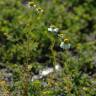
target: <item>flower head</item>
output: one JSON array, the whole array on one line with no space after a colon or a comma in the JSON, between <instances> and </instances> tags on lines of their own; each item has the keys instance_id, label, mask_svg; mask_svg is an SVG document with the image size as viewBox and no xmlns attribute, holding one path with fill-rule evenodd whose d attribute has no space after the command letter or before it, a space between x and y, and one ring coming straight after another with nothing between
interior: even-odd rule
<instances>
[{"instance_id":1,"label":"flower head","mask_svg":"<svg viewBox=\"0 0 96 96\"><path fill-rule=\"evenodd\" d=\"M36 7L36 6L34 2L28 2L28 6L29 8L32 7Z\"/></svg>"},{"instance_id":2,"label":"flower head","mask_svg":"<svg viewBox=\"0 0 96 96\"><path fill-rule=\"evenodd\" d=\"M59 31L59 28L55 28L52 30L56 33L60 32Z\"/></svg>"},{"instance_id":3,"label":"flower head","mask_svg":"<svg viewBox=\"0 0 96 96\"><path fill-rule=\"evenodd\" d=\"M60 48L65 49L70 49L70 45L71 47L70 43L61 42L60 44Z\"/></svg>"},{"instance_id":4,"label":"flower head","mask_svg":"<svg viewBox=\"0 0 96 96\"><path fill-rule=\"evenodd\" d=\"M64 39L64 43L69 43L69 39L65 38L67 39Z\"/></svg>"},{"instance_id":5,"label":"flower head","mask_svg":"<svg viewBox=\"0 0 96 96\"><path fill-rule=\"evenodd\" d=\"M45 11L43 9L39 7L38 9L37 7L36 11L39 13L43 13Z\"/></svg>"},{"instance_id":6,"label":"flower head","mask_svg":"<svg viewBox=\"0 0 96 96\"><path fill-rule=\"evenodd\" d=\"M50 26L48 29L49 32L53 32L53 30Z\"/></svg>"},{"instance_id":7,"label":"flower head","mask_svg":"<svg viewBox=\"0 0 96 96\"><path fill-rule=\"evenodd\" d=\"M53 25L51 25L48 29L48 31L56 34L59 32L59 28L58 28Z\"/></svg>"},{"instance_id":8,"label":"flower head","mask_svg":"<svg viewBox=\"0 0 96 96\"><path fill-rule=\"evenodd\" d=\"M61 42L60 44L60 48L64 49L64 42Z\"/></svg>"}]
</instances>

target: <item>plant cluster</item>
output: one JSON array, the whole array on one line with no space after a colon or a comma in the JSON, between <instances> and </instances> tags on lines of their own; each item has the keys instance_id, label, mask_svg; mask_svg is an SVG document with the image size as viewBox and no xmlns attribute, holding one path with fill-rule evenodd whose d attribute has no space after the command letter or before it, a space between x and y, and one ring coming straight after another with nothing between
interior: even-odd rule
<instances>
[{"instance_id":1,"label":"plant cluster","mask_svg":"<svg viewBox=\"0 0 96 96\"><path fill-rule=\"evenodd\" d=\"M96 55L96 4L95 0L29 0L31 1L25 0L0 0L0 70L2 66L10 70L13 75L13 82L14 82L12 86L6 84L6 80L1 79L2 74L0 74L0 92L3 90L4 94L10 94L10 96L96 96L96 59L95 61ZM38 80L32 81L31 80L34 75L38 74L39 70L50 66L54 68L54 71L54 72L43 78ZM62 69L56 72L55 67L56 63L60 65Z\"/></svg>"}]
</instances>

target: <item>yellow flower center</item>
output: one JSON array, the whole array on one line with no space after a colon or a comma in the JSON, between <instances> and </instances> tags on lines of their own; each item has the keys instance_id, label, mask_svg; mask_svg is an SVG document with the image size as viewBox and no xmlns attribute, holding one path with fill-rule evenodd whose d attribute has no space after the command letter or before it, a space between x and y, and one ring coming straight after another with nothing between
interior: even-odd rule
<instances>
[{"instance_id":1,"label":"yellow flower center","mask_svg":"<svg viewBox=\"0 0 96 96\"><path fill-rule=\"evenodd\" d=\"M69 43L69 39L65 38L67 39L64 39L64 43Z\"/></svg>"}]
</instances>

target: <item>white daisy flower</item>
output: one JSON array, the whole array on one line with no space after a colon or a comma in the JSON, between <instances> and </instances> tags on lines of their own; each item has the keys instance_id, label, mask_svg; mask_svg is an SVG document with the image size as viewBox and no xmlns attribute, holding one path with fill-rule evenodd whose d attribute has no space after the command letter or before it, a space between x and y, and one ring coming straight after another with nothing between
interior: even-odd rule
<instances>
[{"instance_id":1,"label":"white daisy flower","mask_svg":"<svg viewBox=\"0 0 96 96\"><path fill-rule=\"evenodd\" d=\"M41 8L36 8L36 11L39 13L43 13L45 11Z\"/></svg>"},{"instance_id":2,"label":"white daisy flower","mask_svg":"<svg viewBox=\"0 0 96 96\"><path fill-rule=\"evenodd\" d=\"M27 6L29 7L27 8L31 8L37 6L33 3L35 2L28 2Z\"/></svg>"},{"instance_id":3,"label":"white daisy flower","mask_svg":"<svg viewBox=\"0 0 96 96\"><path fill-rule=\"evenodd\" d=\"M64 42L61 42L60 47L60 48L64 49Z\"/></svg>"},{"instance_id":4,"label":"white daisy flower","mask_svg":"<svg viewBox=\"0 0 96 96\"><path fill-rule=\"evenodd\" d=\"M49 28L48 29L49 32L53 32L53 30L51 27Z\"/></svg>"},{"instance_id":5,"label":"white daisy flower","mask_svg":"<svg viewBox=\"0 0 96 96\"><path fill-rule=\"evenodd\" d=\"M63 42L61 42L60 47L60 48L65 49L70 49L70 45L71 47L70 43L66 44Z\"/></svg>"},{"instance_id":6,"label":"white daisy flower","mask_svg":"<svg viewBox=\"0 0 96 96\"><path fill-rule=\"evenodd\" d=\"M50 26L48 29L49 32L55 33L55 34L59 32L59 28L57 28L54 26Z\"/></svg>"},{"instance_id":7,"label":"white daisy flower","mask_svg":"<svg viewBox=\"0 0 96 96\"><path fill-rule=\"evenodd\" d=\"M53 32L59 33L57 32L59 32L59 28L55 28L54 30L53 28Z\"/></svg>"}]
</instances>

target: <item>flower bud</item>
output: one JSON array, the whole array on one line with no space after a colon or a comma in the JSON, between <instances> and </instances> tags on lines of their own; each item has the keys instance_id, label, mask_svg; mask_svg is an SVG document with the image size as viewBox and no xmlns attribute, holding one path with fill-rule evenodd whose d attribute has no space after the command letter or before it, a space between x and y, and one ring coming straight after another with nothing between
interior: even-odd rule
<instances>
[{"instance_id":1,"label":"flower bud","mask_svg":"<svg viewBox=\"0 0 96 96\"><path fill-rule=\"evenodd\" d=\"M31 7L33 7L35 5L34 2L30 2L27 4Z\"/></svg>"}]
</instances>

